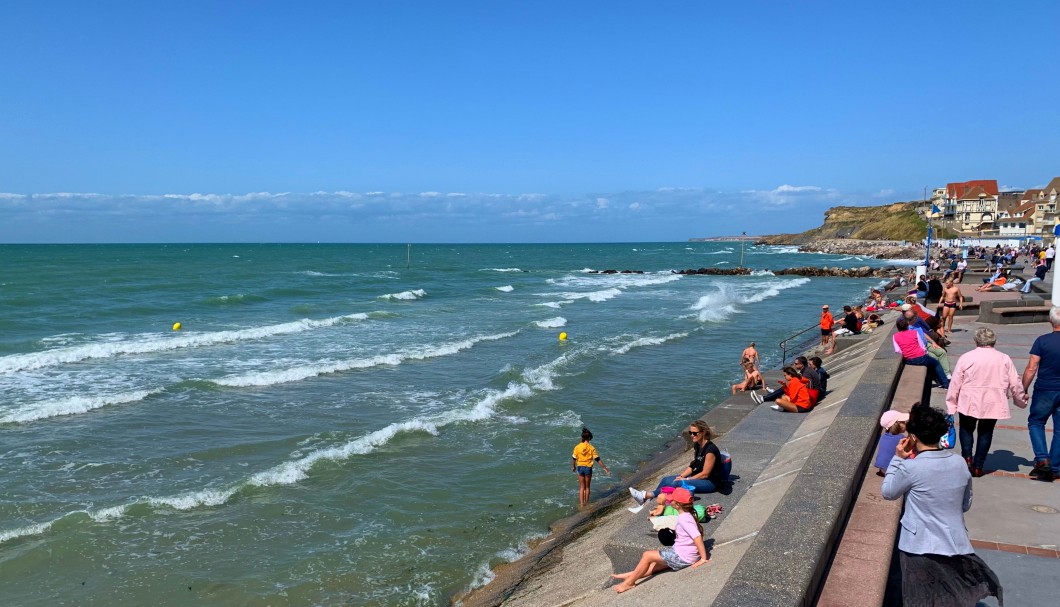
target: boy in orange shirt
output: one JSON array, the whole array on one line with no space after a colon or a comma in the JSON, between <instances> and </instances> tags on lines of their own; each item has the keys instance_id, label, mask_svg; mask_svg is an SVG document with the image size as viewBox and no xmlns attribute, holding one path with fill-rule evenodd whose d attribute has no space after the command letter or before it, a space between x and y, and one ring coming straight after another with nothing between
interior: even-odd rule
<instances>
[{"instance_id":1,"label":"boy in orange shirt","mask_svg":"<svg viewBox=\"0 0 1060 607\"><path fill-rule=\"evenodd\" d=\"M832 354L835 346L835 339L833 329L835 321L829 310L829 306L826 304L822 306L822 312L820 321L821 335L821 344L822 348L829 345L829 349L824 353L828 355Z\"/></svg>"}]
</instances>

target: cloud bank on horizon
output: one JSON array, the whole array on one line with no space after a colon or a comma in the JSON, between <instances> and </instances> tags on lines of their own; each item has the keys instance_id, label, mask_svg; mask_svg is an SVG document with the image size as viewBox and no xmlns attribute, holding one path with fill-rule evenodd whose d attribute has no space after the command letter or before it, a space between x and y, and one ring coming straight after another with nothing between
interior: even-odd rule
<instances>
[{"instance_id":1,"label":"cloud bank on horizon","mask_svg":"<svg viewBox=\"0 0 1060 607\"><path fill-rule=\"evenodd\" d=\"M663 187L655 190L571 195L536 193L510 194L424 191L419 193L330 191L227 194L198 194L0 193L0 216L6 218L0 230L0 243L215 242L548 242L679 241L690 238L746 233L760 234L803 230L821 224L823 210L836 205L880 204L895 192L851 193L821 186L784 184L773 188L730 192L698 188Z\"/></svg>"}]
</instances>

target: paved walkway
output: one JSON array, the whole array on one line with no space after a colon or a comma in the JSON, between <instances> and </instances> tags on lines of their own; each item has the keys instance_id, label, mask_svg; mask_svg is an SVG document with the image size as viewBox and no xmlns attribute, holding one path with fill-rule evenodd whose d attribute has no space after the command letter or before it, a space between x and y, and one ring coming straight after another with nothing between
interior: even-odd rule
<instances>
[{"instance_id":1,"label":"paved walkway","mask_svg":"<svg viewBox=\"0 0 1060 607\"><path fill-rule=\"evenodd\" d=\"M991 451L986 461L987 475L973 481L973 507L966 515L966 524L977 554L995 569L1004 587L1007 607L1053 605L1060 604L1047 580L1055 579L1060 569L1060 481L1050 484L1030 479L1028 475L1034 463L1026 426L1027 410L1012 406L1012 419L1000 421L995 430ZM997 349L1009 355L1021 374L1026 365L1034 338L1051 331L1049 323L988 325L977 322L976 317L959 317L955 321L949 350L951 363L955 364L960 354L975 348L973 337L976 328L987 325L997 333ZM933 406L944 407L945 391L934 389L931 398ZM1011 297L1010 293L965 293L974 296ZM992 598L981 604L997 605ZM1047 428L1047 439L1053 430Z\"/></svg>"}]
</instances>

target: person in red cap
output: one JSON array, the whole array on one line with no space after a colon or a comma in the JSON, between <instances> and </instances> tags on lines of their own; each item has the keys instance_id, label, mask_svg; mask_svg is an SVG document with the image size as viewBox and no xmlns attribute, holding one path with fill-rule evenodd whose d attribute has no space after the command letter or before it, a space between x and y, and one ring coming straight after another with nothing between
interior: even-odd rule
<instances>
[{"instance_id":1,"label":"person in red cap","mask_svg":"<svg viewBox=\"0 0 1060 607\"><path fill-rule=\"evenodd\" d=\"M833 329L835 321L829 310L829 306L826 304L822 306L822 311L820 320L821 340L821 348L828 347L828 350L824 353L828 355L833 353L835 345L835 339Z\"/></svg>"},{"instance_id":2,"label":"person in red cap","mask_svg":"<svg viewBox=\"0 0 1060 607\"><path fill-rule=\"evenodd\" d=\"M675 530L676 538L673 546L664 547L660 550L650 550L644 552L637 566L630 572L611 575L615 579L622 581L613 587L618 594L633 588L639 580L650 577L656 573L670 569L675 571L688 567L698 567L710 561L703 541L702 528L694 515L692 494L686 489L679 487L672 492L669 501L676 506L679 511Z\"/></svg>"}]
</instances>

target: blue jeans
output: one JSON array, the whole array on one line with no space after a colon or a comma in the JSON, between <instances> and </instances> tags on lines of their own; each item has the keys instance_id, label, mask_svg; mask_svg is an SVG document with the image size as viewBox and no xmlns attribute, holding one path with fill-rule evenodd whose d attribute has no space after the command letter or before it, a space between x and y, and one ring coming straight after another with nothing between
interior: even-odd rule
<instances>
[{"instance_id":1,"label":"blue jeans","mask_svg":"<svg viewBox=\"0 0 1060 607\"><path fill-rule=\"evenodd\" d=\"M1028 428L1030 440L1036 463L1048 459L1053 467L1054 472L1060 473L1060 419L1060 391L1034 390L1031 401L1028 418ZM1045 423L1052 417L1053 433L1050 450L1046 451Z\"/></svg>"},{"instance_id":2,"label":"blue jeans","mask_svg":"<svg viewBox=\"0 0 1060 607\"><path fill-rule=\"evenodd\" d=\"M1035 281L1041 281L1042 279L1035 277L1028 279L1024 285L1020 290L1021 293L1030 293L1031 288L1031 284Z\"/></svg>"},{"instance_id":3,"label":"blue jeans","mask_svg":"<svg viewBox=\"0 0 1060 607\"><path fill-rule=\"evenodd\" d=\"M973 467L984 468L986 458L991 446L993 434L997 419L980 419L959 413L959 436L962 456L966 459L971 458ZM975 432L978 436L976 441Z\"/></svg>"},{"instance_id":4,"label":"blue jeans","mask_svg":"<svg viewBox=\"0 0 1060 607\"><path fill-rule=\"evenodd\" d=\"M933 371L941 386L945 389L949 387L949 380L943 367L939 360L926 355L913 359L905 359L905 364L919 366L924 366L929 368L929 370Z\"/></svg>"},{"instance_id":5,"label":"blue jeans","mask_svg":"<svg viewBox=\"0 0 1060 607\"><path fill-rule=\"evenodd\" d=\"M664 477L653 492L656 496L660 495L662 487L680 487L682 482L692 485L695 489L695 494L710 493L717 492L717 486L711 481L707 479L700 479L676 481L676 475Z\"/></svg>"}]
</instances>

